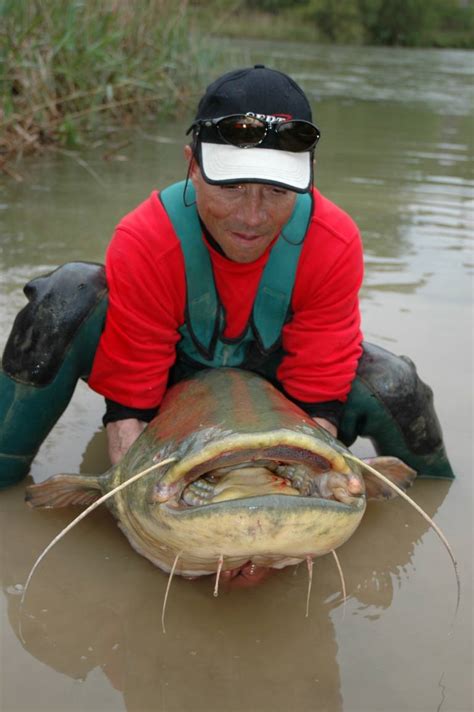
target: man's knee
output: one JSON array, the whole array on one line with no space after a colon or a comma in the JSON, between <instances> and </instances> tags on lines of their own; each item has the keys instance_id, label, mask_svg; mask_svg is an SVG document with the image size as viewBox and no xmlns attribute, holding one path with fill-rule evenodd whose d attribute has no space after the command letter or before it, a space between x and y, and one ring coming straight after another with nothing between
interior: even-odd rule
<instances>
[{"instance_id":1,"label":"man's knee","mask_svg":"<svg viewBox=\"0 0 474 712\"><path fill-rule=\"evenodd\" d=\"M101 265L86 263L71 263L62 266L49 275L32 280L24 289L29 302L17 316L5 348L0 371L0 488L17 482L26 475L38 449L68 404L79 378L88 376L103 326L107 303L107 292L104 269Z\"/></svg>"},{"instance_id":2,"label":"man's knee","mask_svg":"<svg viewBox=\"0 0 474 712\"><path fill-rule=\"evenodd\" d=\"M18 313L5 348L2 360L3 371L17 381L41 387L51 383L57 374L67 352L71 347L78 331L105 298L107 291L104 267L100 265L91 263L78 262L63 265L50 274L39 277L26 284L24 291L29 303ZM79 371L87 371L91 364L94 355L83 351L78 362ZM81 372L77 376L88 376L87 372Z\"/></svg>"},{"instance_id":3,"label":"man's knee","mask_svg":"<svg viewBox=\"0 0 474 712\"><path fill-rule=\"evenodd\" d=\"M433 391L419 377L414 363L407 356L398 356L372 344L364 343L364 351L359 364L357 376L364 384L375 400L388 412L403 434L412 451L417 454L427 454L439 445L442 439L440 425L433 406Z\"/></svg>"},{"instance_id":4,"label":"man's knee","mask_svg":"<svg viewBox=\"0 0 474 712\"><path fill-rule=\"evenodd\" d=\"M340 439L350 446L358 436L370 438L379 454L395 455L425 475L453 478L453 474L444 449L441 427L434 409L432 390L418 376L415 365L408 357L395 355L380 347L364 342L364 350L358 366L356 377L343 412L340 428Z\"/></svg>"}]
</instances>

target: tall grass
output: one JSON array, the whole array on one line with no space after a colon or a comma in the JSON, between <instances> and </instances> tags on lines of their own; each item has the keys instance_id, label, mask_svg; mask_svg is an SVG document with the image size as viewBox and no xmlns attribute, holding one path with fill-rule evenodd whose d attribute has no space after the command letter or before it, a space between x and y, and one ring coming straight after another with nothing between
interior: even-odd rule
<instances>
[{"instance_id":1,"label":"tall grass","mask_svg":"<svg viewBox=\"0 0 474 712\"><path fill-rule=\"evenodd\" d=\"M189 100L190 88L200 84L200 74L208 59L203 49L195 46L189 29L187 0L40 0L0 0L0 167L6 167L9 158L52 145L74 147L86 142L91 132L97 133L117 124L126 125L152 112L158 115L169 114Z\"/></svg>"},{"instance_id":2,"label":"tall grass","mask_svg":"<svg viewBox=\"0 0 474 712\"><path fill-rule=\"evenodd\" d=\"M218 57L211 55L206 37L238 36L329 42L406 43L445 46L473 46L474 10L467 0L297 0L0 0L0 170L15 174L10 160L32 151L42 151L50 147L75 148L118 126L129 125L143 117L169 115L194 98L193 93L202 87ZM411 20L406 8L410 9L418 24Z\"/></svg>"}]
</instances>

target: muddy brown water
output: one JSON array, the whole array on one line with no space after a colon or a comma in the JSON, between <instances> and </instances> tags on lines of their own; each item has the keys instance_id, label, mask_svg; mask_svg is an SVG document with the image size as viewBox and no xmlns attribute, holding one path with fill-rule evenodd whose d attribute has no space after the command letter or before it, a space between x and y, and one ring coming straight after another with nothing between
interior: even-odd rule
<instances>
[{"instance_id":1,"label":"muddy brown water","mask_svg":"<svg viewBox=\"0 0 474 712\"><path fill-rule=\"evenodd\" d=\"M285 570L257 589L212 596L212 581L173 581L168 609L166 636L161 631L161 609L167 578L133 551L106 511L97 511L66 537L41 564L30 588L23 619L24 645L19 638L19 593L38 554L73 516L73 511L33 512L23 504L24 483L0 493L1 541L1 709L7 712L32 710L162 712L268 710L371 712L466 712L472 709L472 243L473 214L472 137L472 53L457 51L371 49L230 43L226 67L262 61L291 72L309 92L322 133L315 179L321 190L356 217L365 242L366 275L362 298L365 339L411 357L435 394L435 402L457 479L453 483L428 481L416 483L412 495L444 530L457 556L462 583L461 607L451 632L456 593L450 559L424 521L403 502L370 505L360 528L339 552L349 593L344 615L338 576L331 556L316 561L309 619L304 618L307 581L305 567ZM21 290L27 280L71 259L101 261L114 223L153 190L183 177L182 142L186 121L150 126L129 136L131 142L106 163L101 146L84 153L87 169L68 156L51 156L21 164L24 182L3 181L0 190L0 348L4 345L15 314L25 303ZM30 472L36 482L60 471L102 472L107 466L104 435L101 429L102 401L81 382L68 409L43 446ZM358 454L370 454L370 444L361 440L354 448Z\"/></svg>"}]
</instances>

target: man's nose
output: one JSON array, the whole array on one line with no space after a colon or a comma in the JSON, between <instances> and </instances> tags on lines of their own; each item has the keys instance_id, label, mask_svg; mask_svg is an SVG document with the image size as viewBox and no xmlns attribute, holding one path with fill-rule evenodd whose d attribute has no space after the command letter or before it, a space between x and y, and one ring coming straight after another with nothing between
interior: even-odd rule
<instances>
[{"instance_id":1,"label":"man's nose","mask_svg":"<svg viewBox=\"0 0 474 712\"><path fill-rule=\"evenodd\" d=\"M249 191L244 202L242 209L242 216L247 226L254 227L262 224L266 219L266 210L263 197L258 191Z\"/></svg>"}]
</instances>

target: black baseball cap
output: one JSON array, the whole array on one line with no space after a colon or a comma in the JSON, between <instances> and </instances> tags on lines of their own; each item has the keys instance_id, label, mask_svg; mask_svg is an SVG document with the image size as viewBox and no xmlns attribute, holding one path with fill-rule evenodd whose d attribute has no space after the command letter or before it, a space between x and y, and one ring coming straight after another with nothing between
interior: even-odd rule
<instances>
[{"instance_id":1,"label":"black baseball cap","mask_svg":"<svg viewBox=\"0 0 474 712\"><path fill-rule=\"evenodd\" d=\"M237 114L252 114L269 122L296 120L312 122L311 108L305 93L292 78L282 72L259 65L253 67L235 70L225 74L210 84L200 101L192 128L196 131L205 119L216 119ZM277 185L302 193L308 191L312 184L312 150L297 152L280 149L271 131L261 144L244 149L223 141L217 130L207 128L197 134L197 149L200 168L204 179L211 184L221 184L241 182L258 182Z\"/></svg>"}]
</instances>

